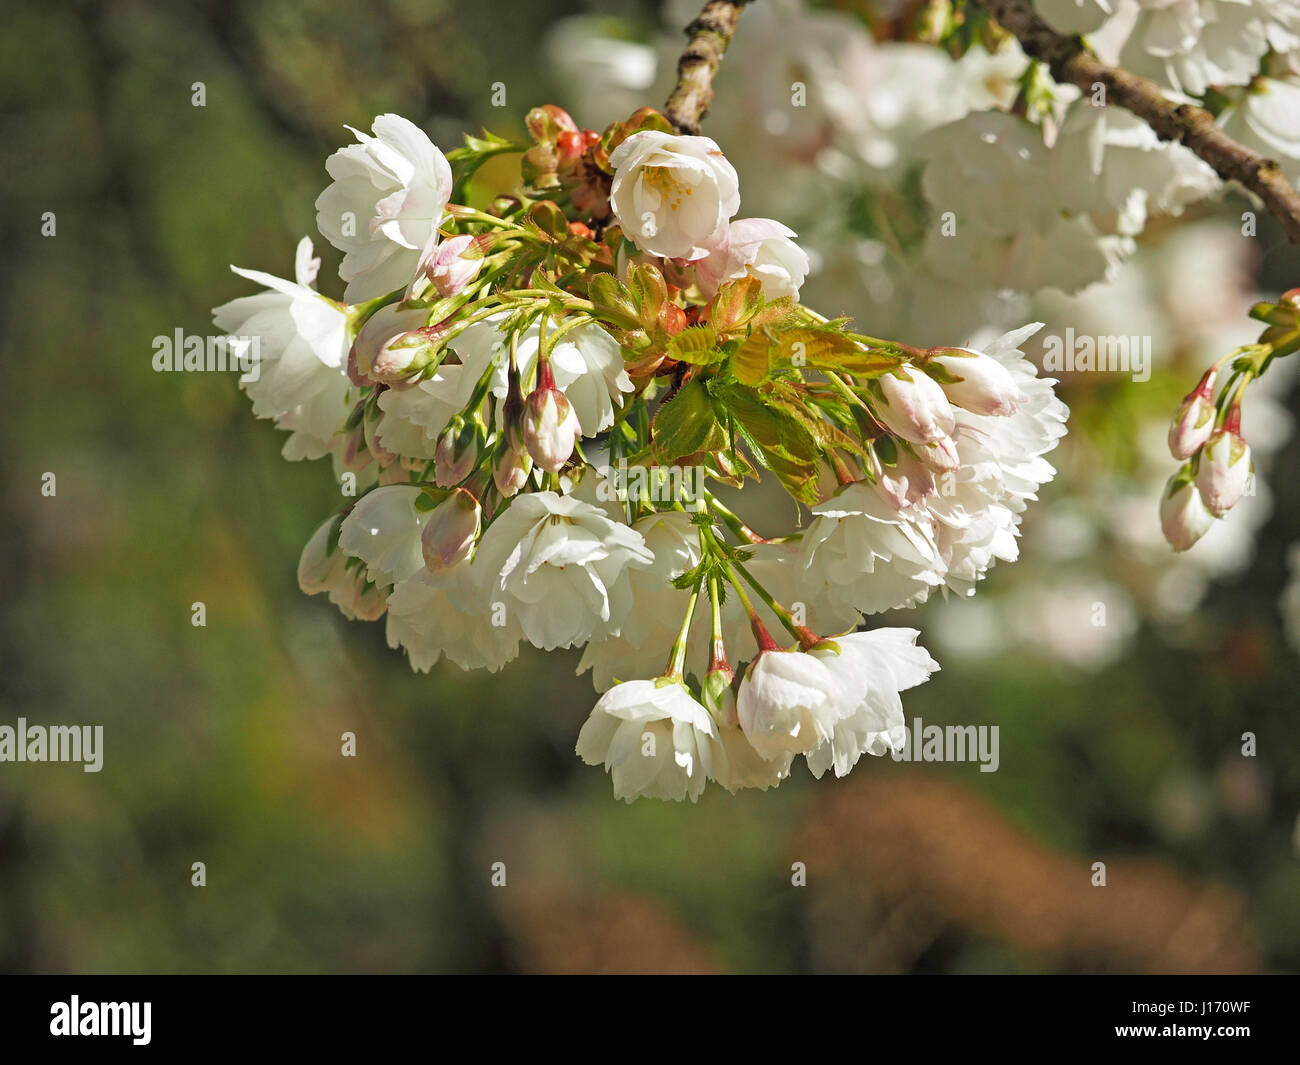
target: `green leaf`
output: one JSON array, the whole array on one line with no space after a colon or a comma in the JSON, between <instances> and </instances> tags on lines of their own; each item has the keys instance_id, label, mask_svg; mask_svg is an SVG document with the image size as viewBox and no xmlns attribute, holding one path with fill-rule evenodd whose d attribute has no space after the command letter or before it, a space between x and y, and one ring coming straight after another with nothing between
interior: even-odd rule
<instances>
[{"instance_id":1,"label":"green leaf","mask_svg":"<svg viewBox=\"0 0 1300 1065\"><path fill-rule=\"evenodd\" d=\"M588 295L598 311L604 310L617 316L635 321L639 318L637 308L630 292L613 274L603 273L593 276L588 285Z\"/></svg>"},{"instance_id":2,"label":"green leaf","mask_svg":"<svg viewBox=\"0 0 1300 1065\"><path fill-rule=\"evenodd\" d=\"M653 451L661 461L668 462L720 446L722 437L707 390L699 380L690 380L676 394L659 408L652 423Z\"/></svg>"},{"instance_id":3,"label":"green leaf","mask_svg":"<svg viewBox=\"0 0 1300 1065\"><path fill-rule=\"evenodd\" d=\"M452 168L453 178L452 200L456 202L463 202L463 190L479 167L490 158L500 154L524 152L525 147L506 140L485 130L481 137L465 134L465 146L447 152L446 157Z\"/></svg>"},{"instance_id":4,"label":"green leaf","mask_svg":"<svg viewBox=\"0 0 1300 1065\"><path fill-rule=\"evenodd\" d=\"M724 357L724 353L718 349L716 333L711 325L703 324L688 327L669 340L667 352L672 359L694 365L708 365L718 362Z\"/></svg>"},{"instance_id":5,"label":"green leaf","mask_svg":"<svg viewBox=\"0 0 1300 1065\"><path fill-rule=\"evenodd\" d=\"M648 329L652 329L667 298L667 287L662 273L652 264L639 264L631 271L629 279L631 294L638 307L641 322Z\"/></svg>"},{"instance_id":6,"label":"green leaf","mask_svg":"<svg viewBox=\"0 0 1300 1065\"><path fill-rule=\"evenodd\" d=\"M732 356L731 365L732 372L738 381L747 385L756 385L766 380L770 372L771 358L775 345L769 336L761 330L756 330L749 335Z\"/></svg>"}]
</instances>

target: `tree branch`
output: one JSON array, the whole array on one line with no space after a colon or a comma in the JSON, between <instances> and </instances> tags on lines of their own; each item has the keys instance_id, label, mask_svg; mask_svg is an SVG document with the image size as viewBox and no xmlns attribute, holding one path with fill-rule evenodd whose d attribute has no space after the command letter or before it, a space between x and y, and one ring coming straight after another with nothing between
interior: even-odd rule
<instances>
[{"instance_id":1,"label":"tree branch","mask_svg":"<svg viewBox=\"0 0 1300 1065\"><path fill-rule=\"evenodd\" d=\"M665 106L664 115L680 134L699 135L701 119L707 114L714 95L712 81L735 32L741 10L751 0L708 0L699 16L684 29L691 38L678 63L676 85Z\"/></svg>"},{"instance_id":2,"label":"tree branch","mask_svg":"<svg viewBox=\"0 0 1300 1065\"><path fill-rule=\"evenodd\" d=\"M1215 123L1211 113L1197 105L1173 103L1154 81L1106 64L1086 50L1079 36L1064 36L1055 31L1032 10L1027 0L970 0L985 10L1018 39L1026 54L1047 64L1057 82L1076 84L1086 95L1099 83L1105 86L1107 103L1117 103L1145 121L1162 140L1181 142L1209 165L1226 181L1235 181L1257 195L1284 228L1291 242L1300 244L1300 196L1286 180L1277 164L1229 138Z\"/></svg>"}]
</instances>

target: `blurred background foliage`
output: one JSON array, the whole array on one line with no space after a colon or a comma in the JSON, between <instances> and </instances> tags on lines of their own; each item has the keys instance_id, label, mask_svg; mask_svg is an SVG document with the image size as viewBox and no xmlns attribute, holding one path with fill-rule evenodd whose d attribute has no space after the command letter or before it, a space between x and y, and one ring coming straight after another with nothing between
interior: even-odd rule
<instances>
[{"instance_id":1,"label":"blurred background foliage","mask_svg":"<svg viewBox=\"0 0 1300 1065\"><path fill-rule=\"evenodd\" d=\"M907 701L909 718L1001 726L999 772L866 760L844 781L796 776L774 794L707 793L698 806L611 801L607 776L578 762L572 743L595 697L573 654L525 654L501 675L467 675L447 663L420 677L385 646L382 626L349 622L296 587L297 554L339 495L325 464L284 464L279 433L252 418L232 375L154 373L153 336L210 333L210 307L248 291L229 263L286 274L297 237L312 232L325 156L378 113L395 110L421 123L445 149L481 125L517 137L527 108L558 96L583 119L582 103L551 80L539 43L572 2L334 2L10 2L0 45L5 254L0 316L5 362L3 620L0 720L104 725L105 769L89 775L74 765L0 765L0 968L10 971L134 972L652 970L929 972L1291 970L1300 967L1296 657L1283 640L1276 604L1286 545L1300 537L1300 449L1283 450L1270 477L1278 496L1247 570L1214 584L1179 640L1140 617L1103 667L1080 671L1013 638L996 653L957 658ZM1066 387L1076 431L1037 510L1066 508L1127 451L1119 398L1090 383ZM631 34L661 25L652 4L592 4ZM1096 577L1124 562L1106 542L1072 565ZM1003 564L985 582L990 597L1028 577ZM1159 404L1169 409L1197 372L1190 365ZM342 732L356 732L358 757L340 758ZM1107 862L1108 887L1090 886L1092 862ZM1258 757L1240 757L1244 731L1258 735ZM194 861L207 863L207 887L189 886ZM791 863L806 863L808 887L791 886ZM507 887L488 885L495 861L506 862ZM507 85L507 107L490 107L492 83ZM43 472L57 474L57 496L40 495ZM40 235L45 211L57 215L57 237ZM206 627L191 625L192 603L206 604ZM206 107L191 105L194 82L206 85Z\"/></svg>"}]
</instances>

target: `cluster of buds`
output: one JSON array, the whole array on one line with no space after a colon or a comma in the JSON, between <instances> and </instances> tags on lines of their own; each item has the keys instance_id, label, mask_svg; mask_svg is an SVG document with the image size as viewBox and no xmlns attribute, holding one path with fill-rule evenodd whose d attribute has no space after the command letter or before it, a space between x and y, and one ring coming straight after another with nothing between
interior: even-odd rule
<instances>
[{"instance_id":1,"label":"cluster of buds","mask_svg":"<svg viewBox=\"0 0 1300 1065\"><path fill-rule=\"evenodd\" d=\"M1008 369L994 356L966 348L940 347L920 351L908 349L911 357L854 392L866 404L862 424L870 446L861 460L861 473L891 506L901 511L939 493L935 478L955 472L961 465L957 442L959 410L986 417L1010 417L1026 398ZM856 480L851 458L835 466L841 484Z\"/></svg>"},{"instance_id":2,"label":"cluster of buds","mask_svg":"<svg viewBox=\"0 0 1300 1065\"><path fill-rule=\"evenodd\" d=\"M1217 519L1221 519L1250 491L1253 471L1251 450L1242 435L1242 405L1248 385L1263 374L1273 359L1300 350L1300 289L1291 289L1275 303L1259 303L1252 309L1251 316L1268 324L1258 341L1230 352L1211 366L1181 403L1173 419L1168 438L1170 452L1184 464L1168 481L1160 502L1160 519L1164 537L1176 551L1186 551L1202 538Z\"/></svg>"},{"instance_id":3,"label":"cluster of buds","mask_svg":"<svg viewBox=\"0 0 1300 1065\"><path fill-rule=\"evenodd\" d=\"M611 178L607 152L603 151L601 134L593 130L580 128L568 113L555 105L545 105L531 110L526 117L526 125L535 144L523 154L521 173L528 186L540 194L566 193L575 210L598 224L608 220L610 212L609 193Z\"/></svg>"}]
</instances>

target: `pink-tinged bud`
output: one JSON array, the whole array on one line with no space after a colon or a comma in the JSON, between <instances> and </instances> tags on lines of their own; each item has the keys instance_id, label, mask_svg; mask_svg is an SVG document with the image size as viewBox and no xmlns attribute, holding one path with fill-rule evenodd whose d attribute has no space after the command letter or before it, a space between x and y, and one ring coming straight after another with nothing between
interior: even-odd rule
<instances>
[{"instance_id":1,"label":"pink-tinged bud","mask_svg":"<svg viewBox=\"0 0 1300 1065\"><path fill-rule=\"evenodd\" d=\"M481 509L478 499L464 488L458 488L433 510L421 536L422 550L426 565L430 571L436 572L455 566L470 556L479 533L481 524Z\"/></svg>"},{"instance_id":2,"label":"pink-tinged bud","mask_svg":"<svg viewBox=\"0 0 1300 1065\"><path fill-rule=\"evenodd\" d=\"M523 439L528 452L539 467L548 472L558 472L568 460L581 433L579 423L567 398L558 388L541 386L527 398L523 415Z\"/></svg>"},{"instance_id":3,"label":"pink-tinged bud","mask_svg":"<svg viewBox=\"0 0 1300 1065\"><path fill-rule=\"evenodd\" d=\"M441 487L452 487L463 482L476 465L478 457L478 440L477 427L473 419L466 423L458 416L440 433L435 453L435 483Z\"/></svg>"},{"instance_id":4,"label":"pink-tinged bud","mask_svg":"<svg viewBox=\"0 0 1300 1065\"><path fill-rule=\"evenodd\" d=\"M442 241L427 257L421 267L438 293L443 297L459 294L477 275L483 262L483 251L473 235L458 235Z\"/></svg>"},{"instance_id":5,"label":"pink-tinged bud","mask_svg":"<svg viewBox=\"0 0 1300 1065\"><path fill-rule=\"evenodd\" d=\"M915 450L922 464L935 473L941 474L957 471L962 464L955 442L949 437L945 436L933 442L915 446Z\"/></svg>"},{"instance_id":6,"label":"pink-tinged bud","mask_svg":"<svg viewBox=\"0 0 1300 1065\"><path fill-rule=\"evenodd\" d=\"M991 356L965 348L931 348L931 361L945 371L948 376L958 379L941 382L941 388L949 401L973 413L989 416L1010 416L1025 398L1011 374L1003 364Z\"/></svg>"},{"instance_id":7,"label":"pink-tinged bud","mask_svg":"<svg viewBox=\"0 0 1300 1065\"><path fill-rule=\"evenodd\" d=\"M399 381L427 364L432 353L441 346L442 332L438 327L428 327L428 309L401 309L401 304L392 304L379 309L363 325L354 342L349 357L349 367L354 367L359 378L385 382Z\"/></svg>"},{"instance_id":8,"label":"pink-tinged bud","mask_svg":"<svg viewBox=\"0 0 1300 1065\"><path fill-rule=\"evenodd\" d=\"M1213 431L1215 411L1213 395L1217 370L1212 368L1205 373L1196 389L1184 398L1171 424L1168 437L1169 448L1174 458L1184 462L1205 444Z\"/></svg>"},{"instance_id":9,"label":"pink-tinged bud","mask_svg":"<svg viewBox=\"0 0 1300 1065\"><path fill-rule=\"evenodd\" d=\"M1206 508L1195 483L1180 473L1170 478L1162 495L1160 506L1160 522L1165 539L1175 551L1187 551L1208 531L1215 519Z\"/></svg>"},{"instance_id":10,"label":"pink-tinged bud","mask_svg":"<svg viewBox=\"0 0 1300 1065\"><path fill-rule=\"evenodd\" d=\"M1231 411L1226 425L1212 434L1203 448L1197 474L1197 487L1207 510L1216 517L1222 517L1238 502L1245 490L1250 476L1251 464L1250 448L1239 434L1239 410Z\"/></svg>"},{"instance_id":11,"label":"pink-tinged bud","mask_svg":"<svg viewBox=\"0 0 1300 1065\"><path fill-rule=\"evenodd\" d=\"M883 400L877 412L882 422L896 435L914 443L923 444L933 442L951 434L955 428L955 417L951 406L941 387L923 371L904 363L897 369L898 376L893 373L884 374L878 380Z\"/></svg>"},{"instance_id":12,"label":"pink-tinged bud","mask_svg":"<svg viewBox=\"0 0 1300 1065\"><path fill-rule=\"evenodd\" d=\"M507 446L493 471L493 480L500 494L507 499L517 494L525 486L532 467L532 462L527 450Z\"/></svg>"},{"instance_id":13,"label":"pink-tinged bud","mask_svg":"<svg viewBox=\"0 0 1300 1065\"><path fill-rule=\"evenodd\" d=\"M937 492L933 473L920 461L900 447L894 465L884 465L873 451L868 465L875 476L875 486L878 493L893 507L900 510L911 504L916 504Z\"/></svg>"}]
</instances>

